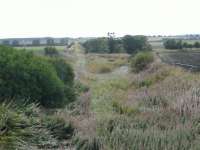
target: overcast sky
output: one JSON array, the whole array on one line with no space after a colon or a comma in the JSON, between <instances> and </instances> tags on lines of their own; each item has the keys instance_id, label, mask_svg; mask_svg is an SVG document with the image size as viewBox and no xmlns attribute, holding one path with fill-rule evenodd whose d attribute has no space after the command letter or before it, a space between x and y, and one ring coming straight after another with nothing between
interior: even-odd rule
<instances>
[{"instance_id":1,"label":"overcast sky","mask_svg":"<svg viewBox=\"0 0 200 150\"><path fill-rule=\"evenodd\" d=\"M0 0L0 38L23 37L41 37L45 36L60 37L75 37L106 36L107 32L114 32L119 36L126 34L133 34L156 35L161 34L165 35L186 34L200 34L200 0Z\"/></svg>"}]
</instances>

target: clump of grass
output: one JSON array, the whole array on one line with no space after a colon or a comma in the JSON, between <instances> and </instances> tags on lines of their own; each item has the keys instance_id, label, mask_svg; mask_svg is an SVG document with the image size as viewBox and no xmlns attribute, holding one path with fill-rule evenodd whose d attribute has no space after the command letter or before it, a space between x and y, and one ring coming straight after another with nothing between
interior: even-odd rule
<instances>
[{"instance_id":1,"label":"clump of grass","mask_svg":"<svg viewBox=\"0 0 200 150\"><path fill-rule=\"evenodd\" d=\"M76 150L101 150L102 148L102 144L100 139L96 137L78 137L74 139L74 144L76 148Z\"/></svg>"},{"instance_id":2,"label":"clump of grass","mask_svg":"<svg viewBox=\"0 0 200 150\"><path fill-rule=\"evenodd\" d=\"M101 66L97 72L98 73L108 73L112 71L111 67L107 66L106 64L105 66Z\"/></svg>"},{"instance_id":3,"label":"clump of grass","mask_svg":"<svg viewBox=\"0 0 200 150\"><path fill-rule=\"evenodd\" d=\"M66 122L63 118L56 116L45 116L42 120L43 126L49 130L51 134L52 135L56 138L60 140L69 139L73 136L75 128L74 130L74 128L70 122Z\"/></svg>"},{"instance_id":4,"label":"clump of grass","mask_svg":"<svg viewBox=\"0 0 200 150\"><path fill-rule=\"evenodd\" d=\"M112 106L114 111L120 114L122 114L130 116L134 115L138 113L139 113L139 112L138 108L128 107L130 106L123 105L116 101L113 101Z\"/></svg>"},{"instance_id":5,"label":"clump of grass","mask_svg":"<svg viewBox=\"0 0 200 150\"><path fill-rule=\"evenodd\" d=\"M16 149L31 149L34 147L44 146L50 143L52 144L50 145L55 145L57 144L57 140L53 138L52 137L48 130L42 127L41 126L38 120L37 115L32 111L33 105L23 106L20 108L17 106L9 104L0 104L0 148L9 150Z\"/></svg>"}]
</instances>

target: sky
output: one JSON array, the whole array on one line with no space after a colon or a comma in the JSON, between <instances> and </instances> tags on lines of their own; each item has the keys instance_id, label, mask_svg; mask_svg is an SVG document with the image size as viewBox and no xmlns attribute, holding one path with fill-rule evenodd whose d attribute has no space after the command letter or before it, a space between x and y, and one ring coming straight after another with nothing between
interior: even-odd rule
<instances>
[{"instance_id":1,"label":"sky","mask_svg":"<svg viewBox=\"0 0 200 150\"><path fill-rule=\"evenodd\" d=\"M117 36L122 36L127 34L136 35L169 35L192 34L200 34L200 8L199 10L200 0L0 0L0 38L11 38L34 37L87 37L106 36L108 32L115 32Z\"/></svg>"}]
</instances>

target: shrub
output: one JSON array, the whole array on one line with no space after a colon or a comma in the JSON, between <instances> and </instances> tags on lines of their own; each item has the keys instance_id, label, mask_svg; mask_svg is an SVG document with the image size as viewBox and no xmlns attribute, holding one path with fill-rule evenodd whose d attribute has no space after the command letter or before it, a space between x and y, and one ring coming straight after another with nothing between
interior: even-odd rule
<instances>
[{"instance_id":1,"label":"shrub","mask_svg":"<svg viewBox=\"0 0 200 150\"><path fill-rule=\"evenodd\" d=\"M54 67L56 71L59 78L63 81L64 85L64 89L65 97L67 101L66 102L68 103L74 101L76 97L75 93L74 82L74 78L75 76L72 68L71 65L68 64L64 59L56 58L53 58L49 59L49 60Z\"/></svg>"},{"instance_id":2,"label":"shrub","mask_svg":"<svg viewBox=\"0 0 200 150\"><path fill-rule=\"evenodd\" d=\"M200 43L196 41L194 44L195 49L196 48L200 48Z\"/></svg>"},{"instance_id":3,"label":"shrub","mask_svg":"<svg viewBox=\"0 0 200 150\"><path fill-rule=\"evenodd\" d=\"M50 47L45 47L44 49L45 55L50 56L50 57L57 56L59 53L55 47L49 46Z\"/></svg>"},{"instance_id":4,"label":"shrub","mask_svg":"<svg viewBox=\"0 0 200 150\"><path fill-rule=\"evenodd\" d=\"M53 58L49 59L50 63L53 65L56 70L58 76L66 85L73 86L74 79L74 75L75 76L72 68L71 65L70 65L67 63L66 62L64 59L58 58Z\"/></svg>"},{"instance_id":5,"label":"shrub","mask_svg":"<svg viewBox=\"0 0 200 150\"><path fill-rule=\"evenodd\" d=\"M59 75L59 69L52 65L48 60L38 56L34 56L32 53L23 51L16 50L8 47L1 46L0 49L0 101L12 99L15 99L15 101L20 103L24 99L30 99L29 102L38 101L42 106L50 108L61 107L65 106L69 102L74 99L73 90L74 89L70 87L73 81L67 81L69 80L73 80L72 71L67 65L63 68L68 68L68 72L64 72L67 74L62 80ZM68 80L68 73L69 73L71 77L70 76Z\"/></svg>"},{"instance_id":6,"label":"shrub","mask_svg":"<svg viewBox=\"0 0 200 150\"><path fill-rule=\"evenodd\" d=\"M149 64L153 62L154 58L152 53L148 52L141 52L137 54L131 59L131 67L134 72L139 72L147 68Z\"/></svg>"}]
</instances>

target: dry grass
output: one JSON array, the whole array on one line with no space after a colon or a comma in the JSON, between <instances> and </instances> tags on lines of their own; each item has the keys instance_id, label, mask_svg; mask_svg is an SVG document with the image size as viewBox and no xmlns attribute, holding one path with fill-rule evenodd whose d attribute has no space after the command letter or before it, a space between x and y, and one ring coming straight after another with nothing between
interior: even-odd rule
<instances>
[{"instance_id":1,"label":"dry grass","mask_svg":"<svg viewBox=\"0 0 200 150\"><path fill-rule=\"evenodd\" d=\"M73 123L77 130L76 138L78 138L79 148L85 150L90 148L91 149L136 150L158 150L162 149L169 150L198 150L200 147L199 141L200 137L200 87L200 77L198 73L192 73L180 68L163 64L159 61L153 62L148 69L143 71L138 74L131 73L119 75L113 74L114 73L101 74L101 68L108 67L111 71L118 67L127 63L127 58L123 59L116 56L88 54L86 58L87 60L86 66L88 71L86 75L80 77L81 82L90 87L90 93L82 96L79 103L75 106L76 110L76 115L70 115ZM80 144L84 145L81 148ZM66 116L66 113L62 114Z\"/></svg>"},{"instance_id":2,"label":"dry grass","mask_svg":"<svg viewBox=\"0 0 200 150\"><path fill-rule=\"evenodd\" d=\"M94 73L108 73L112 71L118 67L119 67L128 63L127 60L128 55L127 57L127 55L123 56L125 55L119 55L119 56L111 54L106 54L108 55L104 54L100 55L89 54L87 57L87 68L89 72Z\"/></svg>"},{"instance_id":3,"label":"dry grass","mask_svg":"<svg viewBox=\"0 0 200 150\"><path fill-rule=\"evenodd\" d=\"M200 82L200 75L186 71L180 68L170 66L156 62L147 70L144 71L139 74L130 74L123 79L120 77L115 80L111 80L99 83L95 87L92 104L98 114L102 113L102 115L97 115L98 119L98 126L97 131L99 136L101 137L105 147L109 149L134 149L155 150L164 149L168 150L173 149L198 149L200 145L196 143L199 138L199 117L200 92L199 88ZM104 118L106 113L108 117Z\"/></svg>"}]
</instances>

